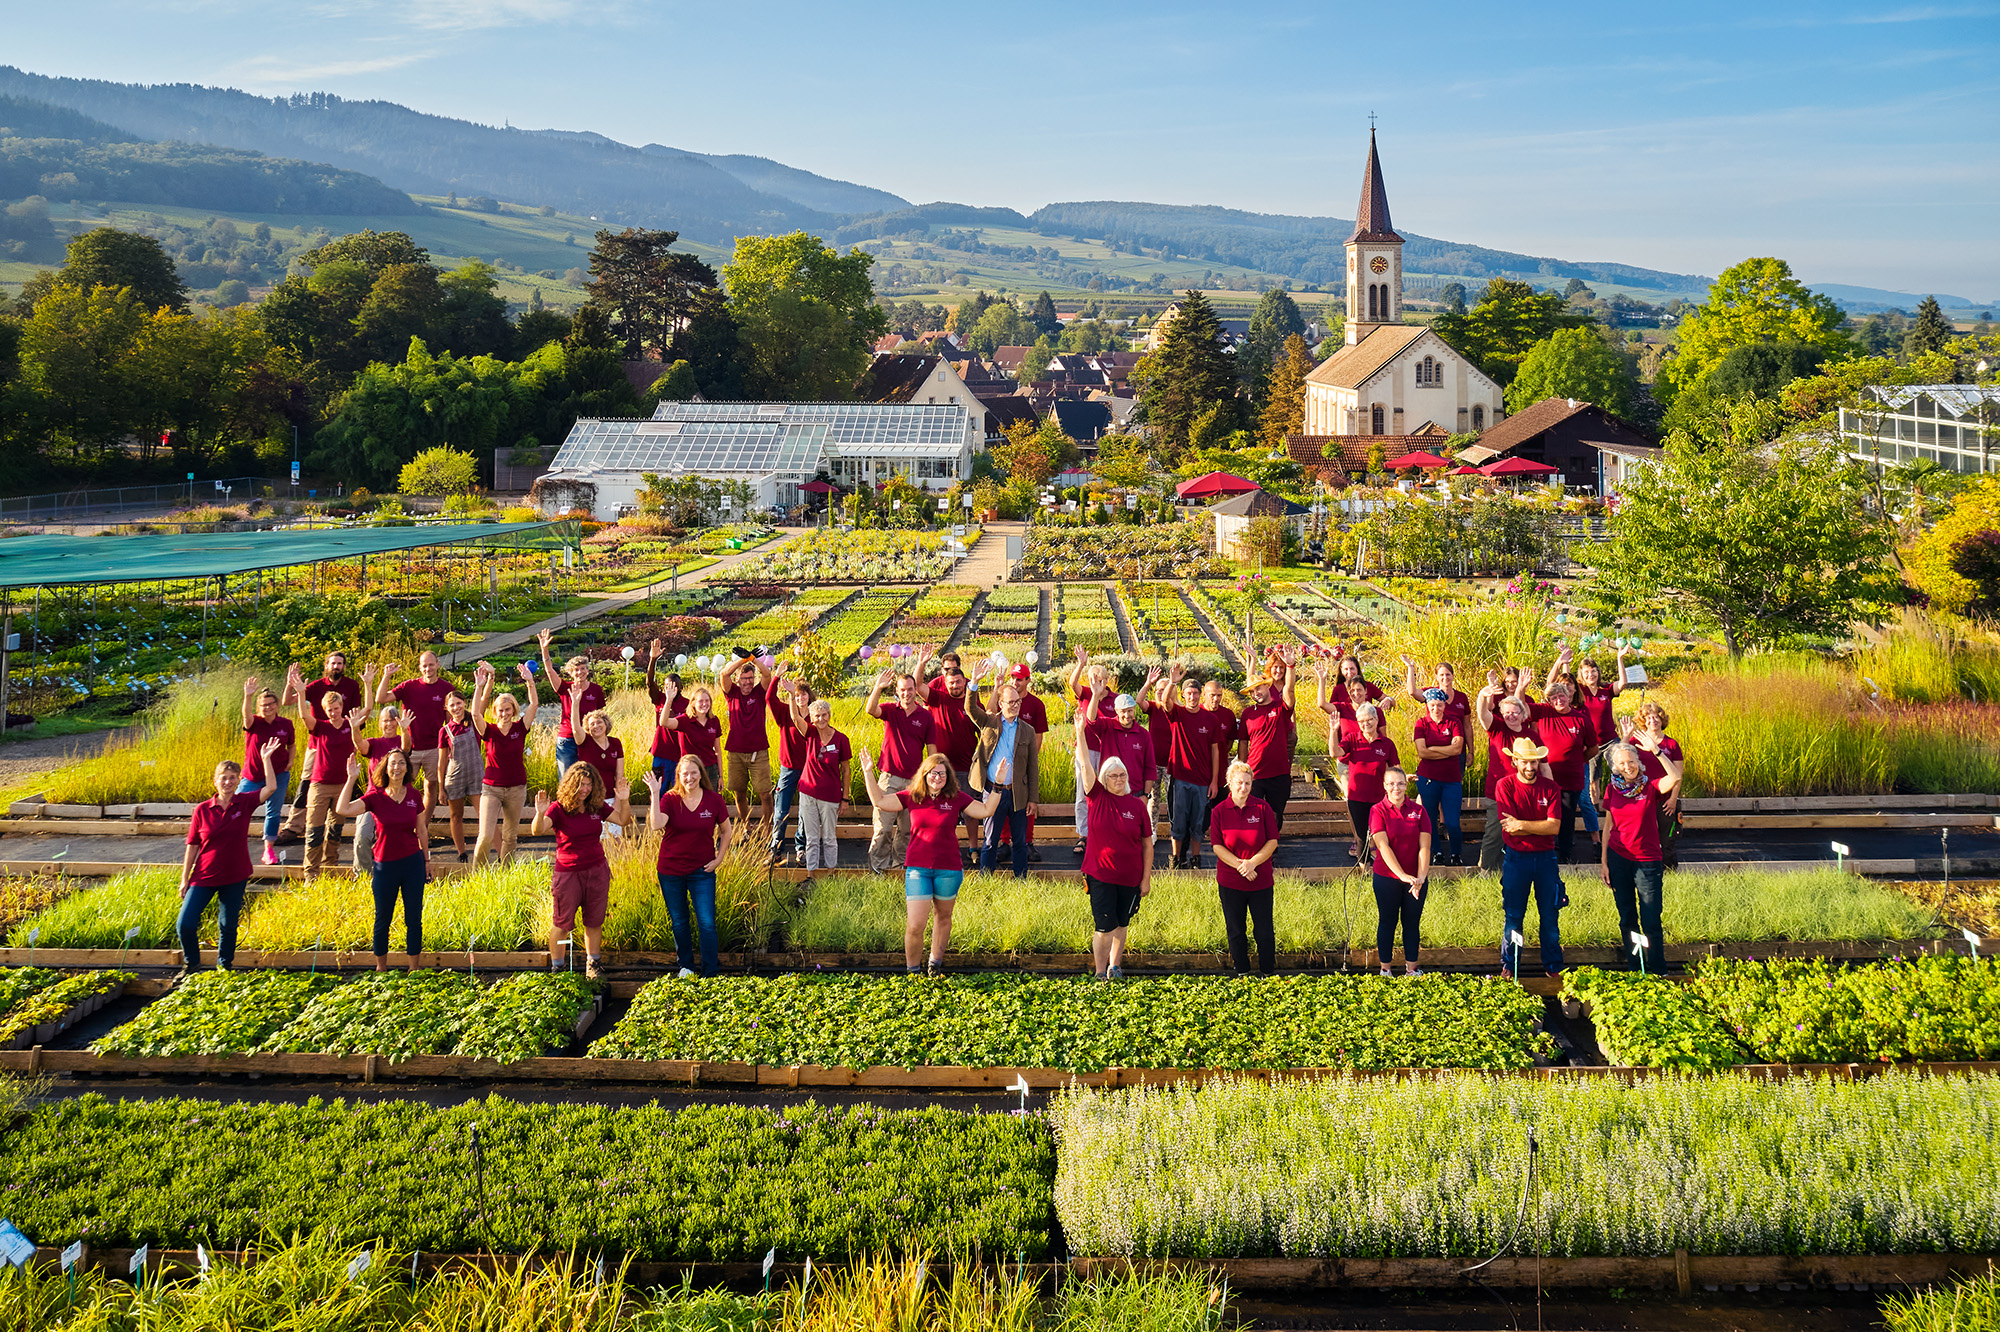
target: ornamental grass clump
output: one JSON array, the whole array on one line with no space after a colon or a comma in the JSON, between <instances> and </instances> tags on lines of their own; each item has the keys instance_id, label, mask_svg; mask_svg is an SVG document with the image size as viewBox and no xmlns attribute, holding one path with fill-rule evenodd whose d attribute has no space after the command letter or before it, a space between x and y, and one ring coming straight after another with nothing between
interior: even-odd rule
<instances>
[{"instance_id":1,"label":"ornamental grass clump","mask_svg":"<svg viewBox=\"0 0 2000 1332\"><path fill-rule=\"evenodd\" d=\"M9 947L29 948L29 933L39 932L34 946L41 948L95 949L158 948L175 946L175 924L180 906L179 865L161 865L124 872L98 886L66 896L40 912L14 925L7 937ZM213 938L217 907L213 902L204 914L202 925L206 938ZM127 941L127 932L136 928L138 932Z\"/></svg>"},{"instance_id":2,"label":"ornamental grass clump","mask_svg":"<svg viewBox=\"0 0 2000 1332\"><path fill-rule=\"evenodd\" d=\"M1991 1076L1923 1077L1891 1073L1865 1080L1659 1076L1628 1085L1611 1079L1552 1082L1462 1074L1423 1079L1247 1080L1057 1096L1049 1111L1058 1142L1056 1209L1072 1252L1137 1257L1468 1257L1490 1255L1510 1242L1529 1169L1528 1132L1540 1145L1526 1220L1513 1251L1553 1255L1782 1254L1989 1252L2000 1242L2000 1081Z\"/></svg>"},{"instance_id":3,"label":"ornamental grass clump","mask_svg":"<svg viewBox=\"0 0 2000 1332\"><path fill-rule=\"evenodd\" d=\"M111 1101L92 1095L41 1105L0 1133L0 1186L14 1222L30 1237L89 1236L95 1246L218 1247L261 1235L317 1235L331 1245L378 1245L431 1253L588 1251L649 1261L752 1261L771 1248L829 1263L886 1253L978 1251L1037 1260L1049 1252L1054 1155L1047 1127L1039 1120L930 1108L693 1106L530 1105L495 1097L440 1109L414 1102L263 1104L195 1100ZM474 1127L484 1147L484 1190L475 1171Z\"/></svg>"},{"instance_id":4,"label":"ornamental grass clump","mask_svg":"<svg viewBox=\"0 0 2000 1332\"><path fill-rule=\"evenodd\" d=\"M225 759L241 762L244 754L241 713L244 672L220 669L175 684L140 727L115 733L104 748L91 757L74 757L51 775L44 793L52 803L109 804L195 802L213 796L212 776L215 765ZM276 688L282 681L271 677L263 683Z\"/></svg>"},{"instance_id":5,"label":"ornamental grass clump","mask_svg":"<svg viewBox=\"0 0 2000 1332\"><path fill-rule=\"evenodd\" d=\"M520 856L505 865L489 864L468 872L440 875L426 885L423 909L424 945L427 951L462 952L476 945L480 951L506 951L547 946L551 916L551 871L545 858ZM374 905L368 878L335 872L308 883L292 883L250 896L238 934L238 950L292 952L312 950L366 952L372 945ZM400 900L393 911L389 934L390 948L399 955L405 939ZM204 924L203 939L215 938L213 924Z\"/></svg>"}]
</instances>

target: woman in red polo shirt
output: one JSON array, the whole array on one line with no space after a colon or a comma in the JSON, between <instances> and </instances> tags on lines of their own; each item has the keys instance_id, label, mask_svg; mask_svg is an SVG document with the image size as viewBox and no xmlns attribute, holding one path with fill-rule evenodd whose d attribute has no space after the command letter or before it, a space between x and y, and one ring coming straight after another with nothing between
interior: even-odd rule
<instances>
[{"instance_id":1,"label":"woman in red polo shirt","mask_svg":"<svg viewBox=\"0 0 2000 1332\"><path fill-rule=\"evenodd\" d=\"M573 728L577 741L577 759L596 768L602 780L606 803L614 803L621 798L630 799L622 741L611 734L611 722L609 712L601 708L575 718Z\"/></svg>"},{"instance_id":2,"label":"woman in red polo shirt","mask_svg":"<svg viewBox=\"0 0 2000 1332\"><path fill-rule=\"evenodd\" d=\"M1638 748L1640 761L1649 777L1657 778L1665 774L1664 760L1668 758L1685 767L1685 755L1678 741L1666 733L1670 719L1664 708L1657 702L1649 700L1641 705L1632 716L1630 742ZM1682 791L1678 785L1663 797L1659 810L1659 829L1664 865L1669 868L1677 867L1678 814Z\"/></svg>"},{"instance_id":3,"label":"woman in red polo shirt","mask_svg":"<svg viewBox=\"0 0 2000 1332\"><path fill-rule=\"evenodd\" d=\"M1233 969L1240 974L1248 973L1249 963L1245 924L1247 914L1258 950L1258 972L1269 975L1275 971L1274 880L1271 862L1278 847L1279 819L1272 805L1254 793L1256 782L1253 765L1238 759L1229 765L1226 776L1227 792L1209 812L1208 835L1216 856L1218 889Z\"/></svg>"},{"instance_id":4,"label":"woman in red polo shirt","mask_svg":"<svg viewBox=\"0 0 2000 1332\"><path fill-rule=\"evenodd\" d=\"M589 759L587 739L579 748L579 759L561 778L553 804L546 791L538 791L532 833L537 836L555 834L552 886L552 923L550 957L552 970L564 959L557 942L572 937L580 913L586 945L586 978L600 979L602 926L607 913L610 870L603 844L605 823L628 829L631 822L629 803L622 791L608 792L600 768Z\"/></svg>"},{"instance_id":5,"label":"woman in red polo shirt","mask_svg":"<svg viewBox=\"0 0 2000 1332\"><path fill-rule=\"evenodd\" d=\"M1374 849L1373 883L1378 912L1377 947L1381 976L1391 976L1397 923L1401 921L1406 976L1419 976L1419 929L1431 865L1432 823L1421 801L1409 799L1407 774L1398 766L1390 766L1382 775L1383 796L1370 810L1369 832Z\"/></svg>"},{"instance_id":6,"label":"woman in red polo shirt","mask_svg":"<svg viewBox=\"0 0 2000 1332\"><path fill-rule=\"evenodd\" d=\"M220 899L217 968L227 970L233 962L238 918L251 868L248 849L249 828L257 805L274 798L283 776L276 760L288 741L272 734L258 751L263 782L250 790L240 789L241 765L227 760L217 764L212 774L214 797L197 805L191 816L179 886L181 901L176 926L183 957L181 979L200 967L198 926L209 901Z\"/></svg>"},{"instance_id":7,"label":"woman in red polo shirt","mask_svg":"<svg viewBox=\"0 0 2000 1332\"><path fill-rule=\"evenodd\" d=\"M1104 760L1101 767L1090 751L1078 749L1087 819L1087 852L1084 865L1085 886L1090 898L1094 929L1092 942L1093 970L1097 980L1123 980L1122 959L1130 920L1150 890L1155 826L1149 804L1137 794L1125 762L1115 756Z\"/></svg>"},{"instance_id":8,"label":"woman in red polo shirt","mask_svg":"<svg viewBox=\"0 0 2000 1332\"><path fill-rule=\"evenodd\" d=\"M1553 675L1546 688L1547 702L1530 705L1531 726L1540 744L1548 750L1547 765L1563 797L1561 823L1556 848L1559 863L1570 863L1575 827L1588 788L1590 763L1600 744L1587 714L1576 705L1572 678L1564 671Z\"/></svg>"},{"instance_id":9,"label":"woman in red polo shirt","mask_svg":"<svg viewBox=\"0 0 2000 1332\"><path fill-rule=\"evenodd\" d=\"M1248 764L1253 776L1253 794L1270 806L1275 819L1274 832L1281 832L1292 781L1292 746L1296 699L1295 684L1296 656L1282 660L1277 673L1258 677L1249 684L1246 705L1235 727L1240 759Z\"/></svg>"},{"instance_id":10,"label":"woman in red polo shirt","mask_svg":"<svg viewBox=\"0 0 2000 1332\"><path fill-rule=\"evenodd\" d=\"M479 831L471 863L478 867L497 844L501 861L510 860L515 849L527 785L525 751L530 732L530 720L540 706L535 674L525 662L517 666L527 697L525 712L510 692L493 693L496 670L484 660L476 667L471 722L484 750ZM489 703L493 716L486 720Z\"/></svg>"},{"instance_id":11,"label":"woman in red polo shirt","mask_svg":"<svg viewBox=\"0 0 2000 1332\"><path fill-rule=\"evenodd\" d=\"M1364 703L1357 706L1355 713L1357 737L1353 743L1340 746L1334 756L1344 761L1346 781L1345 797L1355 840L1350 852L1358 865L1362 857L1362 846L1370 840L1370 816L1373 805L1384 797L1383 777L1387 770L1400 764L1400 756L1396 745L1381 730L1381 715L1375 703Z\"/></svg>"},{"instance_id":12,"label":"woman in red polo shirt","mask_svg":"<svg viewBox=\"0 0 2000 1332\"><path fill-rule=\"evenodd\" d=\"M713 696L707 685L699 685L692 691L691 705L685 713L671 716L665 709L658 719L658 728L673 732L678 740L680 755L694 757L703 764L710 786L720 790L722 777L717 750L723 735L721 719L714 713Z\"/></svg>"},{"instance_id":13,"label":"woman in red polo shirt","mask_svg":"<svg viewBox=\"0 0 2000 1332\"><path fill-rule=\"evenodd\" d=\"M1660 835L1660 806L1679 788L1683 764L1659 748L1657 736L1643 734L1630 743L1612 745L1608 755L1610 778L1605 790L1604 813L1609 825L1601 853L1601 872L1614 897L1620 920L1621 951L1626 968L1658 971L1664 959L1662 904L1664 860ZM1661 776L1650 776L1643 756L1650 756L1661 769Z\"/></svg>"},{"instance_id":14,"label":"woman in red polo shirt","mask_svg":"<svg viewBox=\"0 0 2000 1332\"><path fill-rule=\"evenodd\" d=\"M719 946L715 912L716 874L736 835L728 804L709 780L704 764L694 755L682 755L676 764L674 785L665 791L660 773L642 774L651 796L650 828L663 834L656 867L662 895L668 909L675 940L681 978L694 977L695 941L699 937L701 977L719 975Z\"/></svg>"},{"instance_id":15,"label":"woman in red polo shirt","mask_svg":"<svg viewBox=\"0 0 2000 1332\"><path fill-rule=\"evenodd\" d=\"M372 855L371 888L374 906L372 945L376 971L387 970L388 935L399 897L403 908L408 969L415 970L422 950L422 916L425 885L429 877L428 850L428 818L431 802L416 773L409 749L395 748L374 762L366 790L356 797L352 782L364 772L358 757L349 759L349 782L335 808L342 817L358 817L363 811L373 816L375 827Z\"/></svg>"},{"instance_id":16,"label":"woman in red polo shirt","mask_svg":"<svg viewBox=\"0 0 2000 1332\"><path fill-rule=\"evenodd\" d=\"M964 875L956 836L961 818L988 819L999 809L1002 791L1012 784L1011 761L1001 759L995 787L982 801L958 787L950 754L934 751L920 762L909 785L902 790L885 791L878 778L871 755L864 745L859 756L866 792L874 808L888 813L908 815L910 830L905 867L906 921L905 940L906 972L943 975L952 915ZM935 918L928 961L924 952L924 932Z\"/></svg>"}]
</instances>

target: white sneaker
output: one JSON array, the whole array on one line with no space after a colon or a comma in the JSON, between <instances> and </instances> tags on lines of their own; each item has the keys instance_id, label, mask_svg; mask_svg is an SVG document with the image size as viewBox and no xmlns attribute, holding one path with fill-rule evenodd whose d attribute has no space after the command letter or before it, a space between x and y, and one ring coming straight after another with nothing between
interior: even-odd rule
<instances>
[{"instance_id":1,"label":"white sneaker","mask_svg":"<svg viewBox=\"0 0 2000 1332\"><path fill-rule=\"evenodd\" d=\"M678 970L678 978L682 979L695 978L697 973L689 968L683 967Z\"/></svg>"},{"instance_id":2,"label":"white sneaker","mask_svg":"<svg viewBox=\"0 0 2000 1332\"><path fill-rule=\"evenodd\" d=\"M1380 968L1380 973L1383 978L1393 978L1393 971L1391 967L1385 965Z\"/></svg>"}]
</instances>

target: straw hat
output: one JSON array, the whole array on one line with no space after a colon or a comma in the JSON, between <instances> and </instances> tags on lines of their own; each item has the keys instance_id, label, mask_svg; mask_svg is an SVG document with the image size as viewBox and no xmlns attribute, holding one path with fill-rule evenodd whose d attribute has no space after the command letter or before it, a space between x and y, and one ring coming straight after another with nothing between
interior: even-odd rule
<instances>
[{"instance_id":1,"label":"straw hat","mask_svg":"<svg viewBox=\"0 0 2000 1332\"><path fill-rule=\"evenodd\" d=\"M1538 745L1531 739L1524 736L1515 740L1504 752L1509 760L1526 761L1537 761L1547 758L1548 751L1545 747Z\"/></svg>"}]
</instances>

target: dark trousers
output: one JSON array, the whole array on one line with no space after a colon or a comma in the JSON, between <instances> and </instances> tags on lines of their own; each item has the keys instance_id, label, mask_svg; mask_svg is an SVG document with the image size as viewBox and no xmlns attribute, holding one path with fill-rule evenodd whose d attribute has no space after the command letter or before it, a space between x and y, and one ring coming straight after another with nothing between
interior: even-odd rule
<instances>
[{"instance_id":1,"label":"dark trousers","mask_svg":"<svg viewBox=\"0 0 2000 1332\"><path fill-rule=\"evenodd\" d=\"M780 765L774 789L773 829L769 847L774 854L782 847L784 830L798 804L797 792L800 771ZM796 833L795 848L797 861L802 865L805 857L805 826L801 817Z\"/></svg>"},{"instance_id":2,"label":"dark trousers","mask_svg":"<svg viewBox=\"0 0 2000 1332\"><path fill-rule=\"evenodd\" d=\"M1369 849L1371 842L1369 828L1372 811L1377 801L1358 801L1350 799L1346 803L1355 836L1363 849L1357 863L1362 863L1372 858Z\"/></svg>"},{"instance_id":3,"label":"dark trousers","mask_svg":"<svg viewBox=\"0 0 2000 1332\"><path fill-rule=\"evenodd\" d=\"M1000 841L1004 831L1010 838L1011 870L1016 879L1025 879L1027 870L1029 841L1028 812L1014 807L1012 788L1000 791L1000 801L996 812L986 820L979 861L981 870L991 874L997 865Z\"/></svg>"},{"instance_id":4,"label":"dark trousers","mask_svg":"<svg viewBox=\"0 0 2000 1332\"><path fill-rule=\"evenodd\" d=\"M176 923L185 968L192 969L200 965L198 930L200 920L211 899L219 902L219 935L218 964L226 968L233 962L238 922L244 898L246 882L223 885L190 886L182 900Z\"/></svg>"},{"instance_id":5,"label":"dark trousers","mask_svg":"<svg viewBox=\"0 0 2000 1332\"><path fill-rule=\"evenodd\" d=\"M1479 853L1479 869L1490 873L1502 869L1504 844L1502 838L1501 816L1489 789L1484 799L1484 821Z\"/></svg>"},{"instance_id":6,"label":"dark trousers","mask_svg":"<svg viewBox=\"0 0 2000 1332\"><path fill-rule=\"evenodd\" d=\"M694 969L695 933L699 936L700 974L708 978L719 974L719 951L716 915L716 875L708 870L684 875L659 874L658 879L673 930L679 964L684 969ZM693 918L691 931L690 908Z\"/></svg>"},{"instance_id":7,"label":"dark trousers","mask_svg":"<svg viewBox=\"0 0 2000 1332\"><path fill-rule=\"evenodd\" d=\"M1218 886L1233 969L1241 975L1249 971L1249 940L1246 936L1246 915L1257 946L1259 973L1269 975L1275 972L1275 936L1273 912L1274 889L1247 891Z\"/></svg>"},{"instance_id":8,"label":"dark trousers","mask_svg":"<svg viewBox=\"0 0 2000 1332\"><path fill-rule=\"evenodd\" d=\"M1411 896L1408 883L1378 873L1373 876L1374 893L1378 910L1377 939L1378 965L1389 966L1394 952L1397 925L1401 925L1405 963L1414 965L1418 962L1420 950L1419 935L1420 922L1427 886L1416 896Z\"/></svg>"},{"instance_id":9,"label":"dark trousers","mask_svg":"<svg viewBox=\"0 0 2000 1332\"><path fill-rule=\"evenodd\" d=\"M1559 863L1564 864L1572 863L1571 856L1576 828L1582 806L1582 792L1565 790L1561 794L1561 811L1555 852Z\"/></svg>"},{"instance_id":10,"label":"dark trousers","mask_svg":"<svg viewBox=\"0 0 2000 1332\"><path fill-rule=\"evenodd\" d=\"M1283 776L1253 779L1251 791L1252 796L1266 801L1274 812L1277 832L1282 833L1286 808L1292 788L1292 777L1288 773Z\"/></svg>"},{"instance_id":11,"label":"dark trousers","mask_svg":"<svg viewBox=\"0 0 2000 1332\"><path fill-rule=\"evenodd\" d=\"M1646 943L1644 970L1657 973L1664 966L1664 945L1662 919L1663 861L1635 862L1606 847L1605 862L1611 889L1619 916L1621 947L1625 969L1642 969L1631 936L1636 932L1644 936Z\"/></svg>"},{"instance_id":12,"label":"dark trousers","mask_svg":"<svg viewBox=\"0 0 2000 1332\"><path fill-rule=\"evenodd\" d=\"M1417 784L1419 798L1430 817L1435 832L1441 828L1445 835L1446 855L1455 861L1460 856L1462 849L1461 819L1463 795L1463 783L1418 777Z\"/></svg>"},{"instance_id":13,"label":"dark trousers","mask_svg":"<svg viewBox=\"0 0 2000 1332\"><path fill-rule=\"evenodd\" d=\"M374 957L386 957L388 950L388 935L399 896L403 906L407 953L413 957L423 952L422 912L427 869L422 851L385 863L377 863L372 872L371 885L374 907L372 946Z\"/></svg>"},{"instance_id":14,"label":"dark trousers","mask_svg":"<svg viewBox=\"0 0 2000 1332\"><path fill-rule=\"evenodd\" d=\"M1559 972L1563 965L1559 920L1562 890L1557 851L1524 852L1506 848L1500 873L1503 909L1502 966L1519 973L1520 957L1512 936L1523 931L1526 911L1531 892L1537 908L1541 961L1546 972Z\"/></svg>"}]
</instances>

